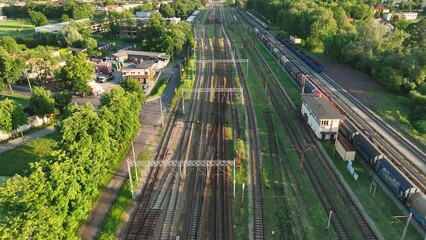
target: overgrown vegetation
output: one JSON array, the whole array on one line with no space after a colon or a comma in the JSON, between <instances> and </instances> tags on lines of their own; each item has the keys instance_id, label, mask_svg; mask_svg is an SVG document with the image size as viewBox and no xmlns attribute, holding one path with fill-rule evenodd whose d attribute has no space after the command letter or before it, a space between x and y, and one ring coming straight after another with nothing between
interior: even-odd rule
<instances>
[{"instance_id":1,"label":"overgrown vegetation","mask_svg":"<svg viewBox=\"0 0 426 240\"><path fill-rule=\"evenodd\" d=\"M274 27L286 36L293 35L299 36L303 39L302 46L310 50L323 53L332 59L358 68L371 74L374 80L390 91L400 95L409 96L411 108L405 119L420 134L426 134L426 114L424 114L426 102L423 90L425 85L426 73L426 20L415 22L410 22L402 20L392 19L393 29L385 25L373 18L373 8L362 1L346 0L342 2L296 1L283 0L275 1L247 0L247 7L252 9L267 17ZM406 2L404 7L408 7L410 3ZM349 18L353 19L353 23L349 23ZM380 16L381 12L377 12L376 17ZM418 5L414 4L410 8Z\"/></svg>"},{"instance_id":2,"label":"overgrown vegetation","mask_svg":"<svg viewBox=\"0 0 426 240\"><path fill-rule=\"evenodd\" d=\"M5 183L0 189L0 236L9 239L22 239L26 238L43 239L77 239L76 233L79 226L87 217L101 190L111 177L117 166L122 160L122 152L139 129L140 125L138 117L143 98L136 93L128 92L121 88L115 88L101 97L101 107L98 113L94 112L93 105L87 104L82 106L70 105L64 118L59 125L61 140L50 155L31 166L30 170L24 175L16 175Z\"/></svg>"}]
</instances>

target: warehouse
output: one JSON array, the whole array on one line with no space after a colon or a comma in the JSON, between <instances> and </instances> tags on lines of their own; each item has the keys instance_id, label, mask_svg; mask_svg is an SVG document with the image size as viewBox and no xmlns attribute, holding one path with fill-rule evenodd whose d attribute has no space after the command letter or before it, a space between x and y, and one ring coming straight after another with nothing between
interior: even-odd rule
<instances>
[{"instance_id":1,"label":"warehouse","mask_svg":"<svg viewBox=\"0 0 426 240\"><path fill-rule=\"evenodd\" d=\"M302 94L302 103L301 112L307 122L313 131L317 138L324 140L333 140L336 138L339 128L340 120L344 118L339 111L328 101L314 94Z\"/></svg>"}]
</instances>

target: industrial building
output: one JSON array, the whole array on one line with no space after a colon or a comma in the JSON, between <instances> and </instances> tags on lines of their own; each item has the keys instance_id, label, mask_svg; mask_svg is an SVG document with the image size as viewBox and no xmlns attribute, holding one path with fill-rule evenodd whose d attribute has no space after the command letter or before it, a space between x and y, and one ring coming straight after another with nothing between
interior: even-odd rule
<instances>
[{"instance_id":1,"label":"industrial building","mask_svg":"<svg viewBox=\"0 0 426 240\"><path fill-rule=\"evenodd\" d=\"M313 94L303 94L302 97L302 103L301 112L307 122L313 131L316 137L322 140L333 140L336 138L339 128L340 121L344 118L341 113L327 100L317 95Z\"/></svg>"}]
</instances>

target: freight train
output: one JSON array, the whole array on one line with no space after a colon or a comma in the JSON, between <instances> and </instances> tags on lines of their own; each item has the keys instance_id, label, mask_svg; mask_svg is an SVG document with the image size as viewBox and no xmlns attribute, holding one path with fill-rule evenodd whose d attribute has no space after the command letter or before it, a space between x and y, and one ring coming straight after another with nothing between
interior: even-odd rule
<instances>
[{"instance_id":1,"label":"freight train","mask_svg":"<svg viewBox=\"0 0 426 240\"><path fill-rule=\"evenodd\" d=\"M315 71L315 72L320 73L324 71L324 67L323 66L312 59L302 51L295 47L289 40L285 39L280 36L276 36L276 39L285 46L296 55L303 61L311 68Z\"/></svg>"},{"instance_id":2,"label":"freight train","mask_svg":"<svg viewBox=\"0 0 426 240\"><path fill-rule=\"evenodd\" d=\"M301 69L289 60L286 55L285 55L277 48L275 46L265 34L260 29L254 28L255 32L257 36L263 43L271 52L273 54L277 61L296 81L299 86L304 89L303 92L306 93L311 93L319 95L324 95L315 85L312 78L308 75L304 73Z\"/></svg>"},{"instance_id":3,"label":"freight train","mask_svg":"<svg viewBox=\"0 0 426 240\"><path fill-rule=\"evenodd\" d=\"M348 120L344 120L340 125L340 134L352 143L359 154L372 168L387 186L408 209L425 230L426 228L426 195L418 190L414 184L390 161L380 152L370 140L369 138L365 136Z\"/></svg>"},{"instance_id":4,"label":"freight train","mask_svg":"<svg viewBox=\"0 0 426 240\"><path fill-rule=\"evenodd\" d=\"M264 29L268 30L269 28L268 24L265 23L251 13L247 11L246 12L247 16L248 15L254 20Z\"/></svg>"},{"instance_id":5,"label":"freight train","mask_svg":"<svg viewBox=\"0 0 426 240\"><path fill-rule=\"evenodd\" d=\"M426 195L418 190L416 186L390 161L375 146L372 141L372 136L365 137L350 121L346 120L341 123L340 131L344 137L348 139L354 146L358 153L372 168L387 186L408 209L425 230L426 228ZM280 64L296 81L300 87L305 80L305 93L311 93L318 94L328 97L315 87L311 77L307 75L298 67L284 54L274 45L262 30L255 28L255 32L257 36L270 51Z\"/></svg>"}]
</instances>

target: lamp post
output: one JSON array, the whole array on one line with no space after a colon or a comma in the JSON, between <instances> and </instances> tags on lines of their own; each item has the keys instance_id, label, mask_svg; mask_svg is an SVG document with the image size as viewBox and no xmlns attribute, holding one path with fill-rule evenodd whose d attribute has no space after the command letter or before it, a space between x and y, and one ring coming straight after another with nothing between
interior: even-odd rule
<instances>
[{"instance_id":1,"label":"lamp post","mask_svg":"<svg viewBox=\"0 0 426 240\"><path fill-rule=\"evenodd\" d=\"M24 68L23 71L23 73L27 80L29 88L30 88L30 91L32 94L33 90L32 92L32 87L28 77L28 71L29 69L28 68Z\"/></svg>"}]
</instances>

